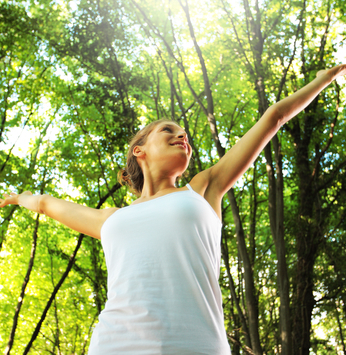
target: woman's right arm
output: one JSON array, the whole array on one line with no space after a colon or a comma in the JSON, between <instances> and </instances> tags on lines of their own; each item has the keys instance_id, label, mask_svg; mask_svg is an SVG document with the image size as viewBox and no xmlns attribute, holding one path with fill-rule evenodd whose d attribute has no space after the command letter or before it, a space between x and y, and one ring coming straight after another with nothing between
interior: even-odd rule
<instances>
[{"instance_id":1,"label":"woman's right arm","mask_svg":"<svg viewBox=\"0 0 346 355\"><path fill-rule=\"evenodd\" d=\"M4 194L5 199L0 199L0 208L10 204L20 205L28 209L38 213L42 213L76 231L90 236L95 238L100 239L100 232L103 224L108 217L119 208L112 208L100 210L88 207L60 199L47 195L33 195L28 190L20 194L11 193L10 195Z\"/></svg>"}]
</instances>

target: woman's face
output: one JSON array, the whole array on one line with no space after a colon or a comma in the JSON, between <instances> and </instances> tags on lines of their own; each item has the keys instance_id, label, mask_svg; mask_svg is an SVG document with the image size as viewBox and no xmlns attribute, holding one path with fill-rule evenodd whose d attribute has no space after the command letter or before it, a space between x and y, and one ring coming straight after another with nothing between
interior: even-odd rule
<instances>
[{"instance_id":1,"label":"woman's face","mask_svg":"<svg viewBox=\"0 0 346 355\"><path fill-rule=\"evenodd\" d=\"M142 160L144 158L149 167L157 167L163 170L176 173L180 175L185 171L189 163L192 154L192 150L188 140L186 132L178 125L172 122L162 122L155 126L148 136L145 145L134 149L135 154L137 148L141 151L141 155L134 154Z\"/></svg>"}]
</instances>

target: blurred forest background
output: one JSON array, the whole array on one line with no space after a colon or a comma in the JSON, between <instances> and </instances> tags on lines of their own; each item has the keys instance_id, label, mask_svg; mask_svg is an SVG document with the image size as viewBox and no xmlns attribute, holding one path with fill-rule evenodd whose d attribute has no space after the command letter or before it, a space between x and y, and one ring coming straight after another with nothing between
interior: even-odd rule
<instances>
[{"instance_id":1,"label":"blurred forest background","mask_svg":"<svg viewBox=\"0 0 346 355\"><path fill-rule=\"evenodd\" d=\"M187 130L193 149L193 157L187 174L180 182L182 187L197 173L213 165L259 118L269 106L311 81L319 70L345 61L346 17L346 2L342 0L245 0L237 1L215 0L50 0L3 1L0 5L0 96L0 192L31 190L35 194L44 193L97 208L129 205L136 197L125 187L121 187L116 178L118 170L124 167L129 138L147 123L160 118L171 118ZM223 298L226 329L233 354L330 354L346 354L346 268L346 161L345 80L341 79L322 92L304 112L282 128L244 176L223 199L222 256L220 282ZM72 231L42 215L37 215L17 206L8 206L0 211L0 350L5 354L86 354L92 330L106 300L106 268L100 242Z\"/></svg>"}]
</instances>

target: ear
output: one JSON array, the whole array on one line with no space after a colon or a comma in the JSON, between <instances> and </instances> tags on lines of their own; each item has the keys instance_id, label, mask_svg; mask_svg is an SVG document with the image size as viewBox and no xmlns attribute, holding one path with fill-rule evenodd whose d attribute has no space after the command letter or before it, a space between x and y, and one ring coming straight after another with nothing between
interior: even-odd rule
<instances>
[{"instance_id":1,"label":"ear","mask_svg":"<svg viewBox=\"0 0 346 355\"><path fill-rule=\"evenodd\" d=\"M142 157L146 154L145 153L143 149L143 147L139 146L135 146L133 150L133 155L136 157Z\"/></svg>"}]
</instances>

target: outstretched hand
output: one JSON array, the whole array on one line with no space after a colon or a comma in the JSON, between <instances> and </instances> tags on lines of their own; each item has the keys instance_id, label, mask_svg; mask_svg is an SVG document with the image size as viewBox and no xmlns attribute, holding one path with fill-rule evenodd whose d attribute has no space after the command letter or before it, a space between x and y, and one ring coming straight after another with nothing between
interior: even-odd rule
<instances>
[{"instance_id":1,"label":"outstretched hand","mask_svg":"<svg viewBox=\"0 0 346 355\"><path fill-rule=\"evenodd\" d=\"M339 77L344 76L346 75L346 64L342 64L329 69L321 70L317 72L316 77L318 77L324 74L328 74L332 77L331 78L332 81Z\"/></svg>"},{"instance_id":2,"label":"outstretched hand","mask_svg":"<svg viewBox=\"0 0 346 355\"><path fill-rule=\"evenodd\" d=\"M18 194L11 192L10 195L6 194L2 194L4 198L0 199L0 207L3 207L11 204L18 205L18 197L21 195L31 195L33 194L29 191L26 191L21 194Z\"/></svg>"}]
</instances>

